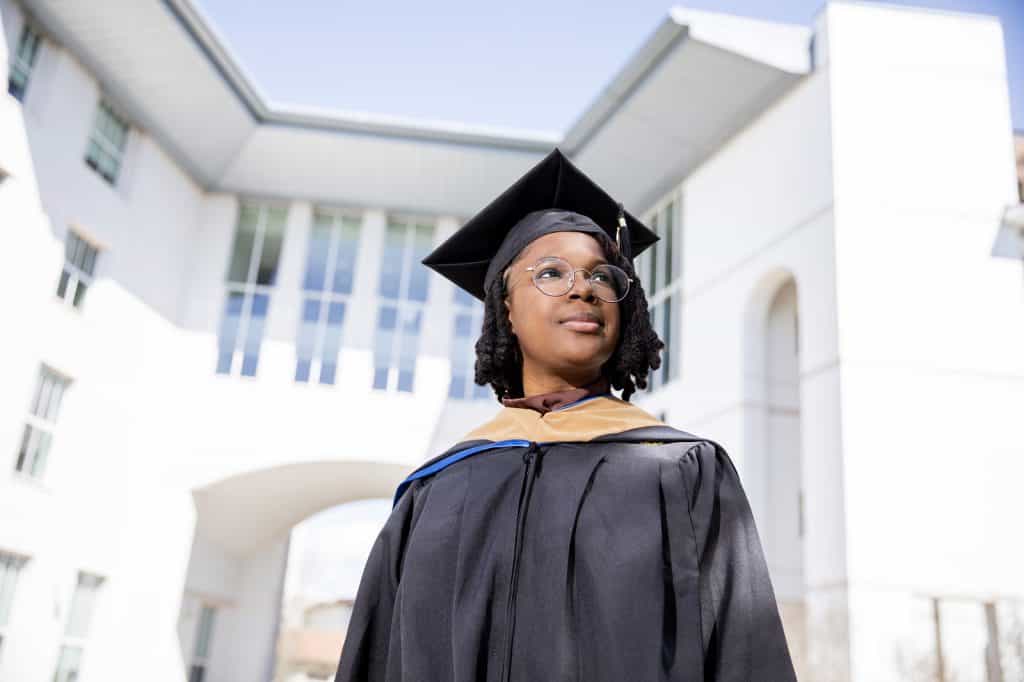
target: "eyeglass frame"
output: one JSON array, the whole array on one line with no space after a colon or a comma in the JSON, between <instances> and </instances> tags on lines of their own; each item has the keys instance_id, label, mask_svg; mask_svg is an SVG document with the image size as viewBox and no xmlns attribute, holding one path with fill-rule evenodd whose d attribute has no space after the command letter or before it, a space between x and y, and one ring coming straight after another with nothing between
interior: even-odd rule
<instances>
[{"instance_id":1,"label":"eyeglass frame","mask_svg":"<svg viewBox=\"0 0 1024 682\"><path fill-rule=\"evenodd\" d=\"M575 285L575 272L582 270L587 272L586 280L590 282L593 271L585 268L575 268L570 271L569 285L565 292L561 294L550 294L544 291L537 283L532 275L531 280L536 288L543 294L552 297L564 296L572 291ZM597 298L608 303L618 303L625 299L631 288L632 283L636 281L636 278L629 277L625 270L611 263L604 262L594 267L599 267L605 265L618 268L626 275L627 287L622 297L612 301L608 301L597 295ZM568 265L572 268L572 264L565 259L557 256L543 256L536 261L529 267L525 268L520 272L527 272L534 271L538 268L541 261L552 259L560 260ZM505 291L510 293L512 286L506 282ZM505 277L507 278L511 273L506 272ZM594 288L592 281L591 288Z\"/></svg>"}]
</instances>

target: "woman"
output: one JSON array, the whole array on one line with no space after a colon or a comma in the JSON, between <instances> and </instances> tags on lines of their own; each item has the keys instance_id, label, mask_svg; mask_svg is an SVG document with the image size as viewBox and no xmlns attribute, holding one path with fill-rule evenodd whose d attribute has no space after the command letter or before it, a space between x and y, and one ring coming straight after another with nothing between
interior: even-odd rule
<instances>
[{"instance_id":1,"label":"woman","mask_svg":"<svg viewBox=\"0 0 1024 682\"><path fill-rule=\"evenodd\" d=\"M411 474L398 488L392 513L376 541L363 574L335 681L340 682L480 682L712 680L782 682L796 680L757 532L740 481L727 453L714 442L671 428L627 401L659 364L662 343L651 328L644 294L631 260L658 237L622 209L556 149L422 262L485 301L485 319L477 346L476 383L492 385L504 406L497 415Z\"/></svg>"}]
</instances>

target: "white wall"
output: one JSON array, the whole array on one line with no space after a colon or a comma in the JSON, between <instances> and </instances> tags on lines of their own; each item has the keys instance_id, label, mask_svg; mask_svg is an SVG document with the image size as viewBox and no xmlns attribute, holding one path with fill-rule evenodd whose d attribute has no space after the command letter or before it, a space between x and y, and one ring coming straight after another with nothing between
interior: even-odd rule
<instances>
[{"instance_id":1,"label":"white wall","mask_svg":"<svg viewBox=\"0 0 1024 682\"><path fill-rule=\"evenodd\" d=\"M844 3L830 5L825 14L829 29L832 121L835 159L835 212L842 409L855 679L876 681L901 679L893 664L895 648L916 646L906 604L912 594L961 595L982 598L1024 595L1024 546L1015 541L1023 511L1019 483L1024 477L1019 410L1024 400L1024 300L1019 263L989 256L1003 207L1015 199L1011 127L1002 33L996 19ZM943 642L950 657L968 641L962 635Z\"/></svg>"}]
</instances>

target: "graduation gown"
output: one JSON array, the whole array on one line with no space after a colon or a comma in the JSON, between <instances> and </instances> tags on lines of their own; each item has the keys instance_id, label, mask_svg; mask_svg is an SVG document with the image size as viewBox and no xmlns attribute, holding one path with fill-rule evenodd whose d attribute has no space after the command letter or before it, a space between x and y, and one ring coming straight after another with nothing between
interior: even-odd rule
<instances>
[{"instance_id":1,"label":"graduation gown","mask_svg":"<svg viewBox=\"0 0 1024 682\"><path fill-rule=\"evenodd\" d=\"M759 537L739 477L727 453L718 444L668 426L640 408L612 396L598 396L546 414L511 406L411 474L397 489L395 506L371 550L358 591L334 682L573 682L674 681L785 682L796 680Z\"/></svg>"}]
</instances>

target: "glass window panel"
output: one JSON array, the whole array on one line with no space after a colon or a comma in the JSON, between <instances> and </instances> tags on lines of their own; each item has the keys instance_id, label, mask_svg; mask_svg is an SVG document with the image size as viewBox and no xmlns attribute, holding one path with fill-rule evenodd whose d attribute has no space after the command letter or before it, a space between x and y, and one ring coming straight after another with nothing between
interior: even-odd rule
<instances>
[{"instance_id":1,"label":"glass window panel","mask_svg":"<svg viewBox=\"0 0 1024 682\"><path fill-rule=\"evenodd\" d=\"M321 365L319 380L321 384L330 385L334 385L336 378L336 373L337 367L336 362L332 362L324 361Z\"/></svg>"},{"instance_id":2,"label":"glass window panel","mask_svg":"<svg viewBox=\"0 0 1024 682\"><path fill-rule=\"evenodd\" d=\"M30 452L30 467L28 473L34 477L41 477L44 472L47 459L52 440L52 433L36 429L33 429L36 433L34 448L34 452Z\"/></svg>"},{"instance_id":3,"label":"glass window panel","mask_svg":"<svg viewBox=\"0 0 1024 682\"><path fill-rule=\"evenodd\" d=\"M0 627L7 626L9 619L18 575L24 563L24 558L0 552Z\"/></svg>"},{"instance_id":4,"label":"glass window panel","mask_svg":"<svg viewBox=\"0 0 1024 682\"><path fill-rule=\"evenodd\" d=\"M266 221L256 283L262 285L271 285L275 284L281 250L284 237L286 210L282 207L272 207L267 210Z\"/></svg>"},{"instance_id":5,"label":"glass window panel","mask_svg":"<svg viewBox=\"0 0 1024 682\"><path fill-rule=\"evenodd\" d=\"M335 377L336 366L341 340L342 327L344 322L345 306L344 302L335 302L330 304L323 345L320 382L333 385Z\"/></svg>"},{"instance_id":6,"label":"glass window panel","mask_svg":"<svg viewBox=\"0 0 1024 682\"><path fill-rule=\"evenodd\" d=\"M671 282L676 274L675 270L674 249L673 240L675 229L675 202L669 202L666 207L664 213L665 261L666 283Z\"/></svg>"},{"instance_id":7,"label":"glass window panel","mask_svg":"<svg viewBox=\"0 0 1024 682\"><path fill-rule=\"evenodd\" d=\"M379 309L377 331L374 346L374 361L375 371L374 388L386 388L388 378L387 371L390 366L392 350L394 344L397 310L392 306L383 306Z\"/></svg>"},{"instance_id":8,"label":"glass window panel","mask_svg":"<svg viewBox=\"0 0 1024 682\"><path fill-rule=\"evenodd\" d=\"M188 682L204 682L205 666L201 664L193 664L190 668L189 677Z\"/></svg>"},{"instance_id":9,"label":"glass window panel","mask_svg":"<svg viewBox=\"0 0 1024 682\"><path fill-rule=\"evenodd\" d=\"M48 422L55 423L57 419L67 382L54 374L50 373L49 380L51 384L51 389L48 403L44 417Z\"/></svg>"},{"instance_id":10,"label":"glass window panel","mask_svg":"<svg viewBox=\"0 0 1024 682\"><path fill-rule=\"evenodd\" d=\"M663 338L665 343L665 347L662 353L663 362L661 370L663 381L671 379L673 375L672 356L672 296L668 296L662 305L664 311L663 318Z\"/></svg>"},{"instance_id":11,"label":"glass window panel","mask_svg":"<svg viewBox=\"0 0 1024 682\"><path fill-rule=\"evenodd\" d=\"M72 600L65 632L66 635L76 637L85 637L88 633L94 610L99 587L103 579L96 576L80 572Z\"/></svg>"},{"instance_id":12,"label":"glass window panel","mask_svg":"<svg viewBox=\"0 0 1024 682\"><path fill-rule=\"evenodd\" d=\"M73 306L77 308L81 308L87 288L87 284L83 281L79 280L76 286L72 302Z\"/></svg>"},{"instance_id":13,"label":"glass window panel","mask_svg":"<svg viewBox=\"0 0 1024 682\"><path fill-rule=\"evenodd\" d=\"M82 261L81 269L88 275L93 275L97 256L97 249L89 245L85 245L84 254Z\"/></svg>"},{"instance_id":14,"label":"glass window panel","mask_svg":"<svg viewBox=\"0 0 1024 682\"><path fill-rule=\"evenodd\" d=\"M348 294L352 292L358 247L359 231L359 222L351 218L342 218L340 234L340 243L338 244L332 290L336 293Z\"/></svg>"},{"instance_id":15,"label":"glass window panel","mask_svg":"<svg viewBox=\"0 0 1024 682\"><path fill-rule=\"evenodd\" d=\"M242 205L236 230L228 276L228 281L240 283L248 282L251 258L256 235L259 225L259 211L257 207L246 205Z\"/></svg>"},{"instance_id":16,"label":"glass window panel","mask_svg":"<svg viewBox=\"0 0 1024 682\"><path fill-rule=\"evenodd\" d=\"M222 321L218 341L218 360L217 373L230 373L233 355L236 346L240 320L244 299L244 295L240 292L228 292L224 315Z\"/></svg>"},{"instance_id":17,"label":"glass window panel","mask_svg":"<svg viewBox=\"0 0 1024 682\"><path fill-rule=\"evenodd\" d=\"M429 270L419 262L430 253L433 239L433 226L429 224L416 224L413 255L410 265L408 299L422 302L427 300L429 280Z\"/></svg>"},{"instance_id":18,"label":"glass window panel","mask_svg":"<svg viewBox=\"0 0 1024 682\"><path fill-rule=\"evenodd\" d=\"M379 294L383 297L398 300L401 284L406 228L405 224L388 221L382 255L379 285Z\"/></svg>"},{"instance_id":19,"label":"glass window panel","mask_svg":"<svg viewBox=\"0 0 1024 682\"><path fill-rule=\"evenodd\" d=\"M207 658L209 654L216 614L216 610L210 606L203 606L200 615L197 633L194 655L195 658Z\"/></svg>"},{"instance_id":20,"label":"glass window panel","mask_svg":"<svg viewBox=\"0 0 1024 682\"><path fill-rule=\"evenodd\" d=\"M378 328L382 330L394 330L396 326L397 309L391 306L382 306L380 310L378 321Z\"/></svg>"},{"instance_id":21,"label":"glass window panel","mask_svg":"<svg viewBox=\"0 0 1024 682\"><path fill-rule=\"evenodd\" d=\"M82 242L74 233L69 231L67 234L65 242L65 260L70 263L80 266L79 261Z\"/></svg>"},{"instance_id":22,"label":"glass window panel","mask_svg":"<svg viewBox=\"0 0 1024 682\"><path fill-rule=\"evenodd\" d=\"M63 645L60 650L57 667L54 677L54 682L77 682L81 660L82 652L82 648L78 646Z\"/></svg>"},{"instance_id":23,"label":"glass window panel","mask_svg":"<svg viewBox=\"0 0 1024 682\"><path fill-rule=\"evenodd\" d=\"M448 395L449 399L459 399L463 398L463 393L466 377L460 375L452 374L450 381Z\"/></svg>"},{"instance_id":24,"label":"glass window panel","mask_svg":"<svg viewBox=\"0 0 1024 682\"><path fill-rule=\"evenodd\" d=\"M34 65L40 42L40 36L29 24L25 24L22 29L17 48L16 53L17 58L25 65L30 67Z\"/></svg>"},{"instance_id":25,"label":"glass window panel","mask_svg":"<svg viewBox=\"0 0 1024 682\"><path fill-rule=\"evenodd\" d=\"M8 88L9 93L17 99L22 100L26 91L32 69L35 63L41 41L39 35L27 23L23 28L16 48L11 57Z\"/></svg>"},{"instance_id":26,"label":"glass window panel","mask_svg":"<svg viewBox=\"0 0 1024 682\"><path fill-rule=\"evenodd\" d=\"M310 236L305 277L303 287L306 291L322 291L325 284L327 261L331 238L331 224L329 219L323 216L317 216L317 221L314 225Z\"/></svg>"},{"instance_id":27,"label":"glass window panel","mask_svg":"<svg viewBox=\"0 0 1024 682\"><path fill-rule=\"evenodd\" d=\"M472 334L472 316L468 314L458 314L456 317L455 330L456 336L469 338Z\"/></svg>"},{"instance_id":28,"label":"glass window panel","mask_svg":"<svg viewBox=\"0 0 1024 682\"><path fill-rule=\"evenodd\" d=\"M259 359L259 355L269 304L269 296L265 294L253 294L252 299L252 305L246 335L241 373L244 376L255 376Z\"/></svg>"},{"instance_id":29,"label":"glass window panel","mask_svg":"<svg viewBox=\"0 0 1024 682\"><path fill-rule=\"evenodd\" d=\"M316 334L320 312L321 302L316 299L306 299L303 304L302 314L296 346L297 362L296 381L308 381L309 371L313 354Z\"/></svg>"},{"instance_id":30,"label":"glass window panel","mask_svg":"<svg viewBox=\"0 0 1024 682\"><path fill-rule=\"evenodd\" d=\"M66 291L70 276L66 266L61 272L58 285L57 296L63 299L65 298Z\"/></svg>"},{"instance_id":31,"label":"glass window panel","mask_svg":"<svg viewBox=\"0 0 1024 682\"><path fill-rule=\"evenodd\" d=\"M65 386L69 382L45 367L41 367L37 382L37 387L32 404L31 413L40 418L52 422L56 421Z\"/></svg>"},{"instance_id":32,"label":"glass window panel","mask_svg":"<svg viewBox=\"0 0 1024 682\"><path fill-rule=\"evenodd\" d=\"M397 390L404 392L413 392L414 371L410 369L399 369L399 377Z\"/></svg>"},{"instance_id":33,"label":"glass window panel","mask_svg":"<svg viewBox=\"0 0 1024 682\"><path fill-rule=\"evenodd\" d=\"M474 392L474 399L485 399L491 396L492 394L491 390L489 385L478 385L473 382Z\"/></svg>"},{"instance_id":34,"label":"glass window panel","mask_svg":"<svg viewBox=\"0 0 1024 682\"><path fill-rule=\"evenodd\" d=\"M26 424L23 430L23 435L21 441L15 466L15 471L26 471L29 459L30 447L32 446L33 436L33 426Z\"/></svg>"},{"instance_id":35,"label":"glass window panel","mask_svg":"<svg viewBox=\"0 0 1024 682\"><path fill-rule=\"evenodd\" d=\"M412 379L416 364L419 332L423 313L422 309L409 309L404 311L402 328L401 345L399 356L399 391L412 391Z\"/></svg>"},{"instance_id":36,"label":"glass window panel","mask_svg":"<svg viewBox=\"0 0 1024 682\"><path fill-rule=\"evenodd\" d=\"M453 288L454 292L454 301L458 306L467 307L471 307L475 304L479 304L479 301L468 292L457 286Z\"/></svg>"},{"instance_id":37,"label":"glass window panel","mask_svg":"<svg viewBox=\"0 0 1024 682\"><path fill-rule=\"evenodd\" d=\"M119 170L127 136L128 124L114 113L106 102L101 100L98 106L92 132L87 146L86 163L98 171L100 175L112 184L116 181Z\"/></svg>"},{"instance_id":38,"label":"glass window panel","mask_svg":"<svg viewBox=\"0 0 1024 682\"><path fill-rule=\"evenodd\" d=\"M648 293L653 293L657 291L658 286L659 254L660 241L654 243L649 249L650 255L647 287ZM660 235L657 215L652 217L651 230Z\"/></svg>"},{"instance_id":39,"label":"glass window panel","mask_svg":"<svg viewBox=\"0 0 1024 682\"><path fill-rule=\"evenodd\" d=\"M50 394L53 386L49 374L45 368L41 368L37 380L37 385L30 412L35 416L42 417L46 414Z\"/></svg>"},{"instance_id":40,"label":"glass window panel","mask_svg":"<svg viewBox=\"0 0 1024 682\"><path fill-rule=\"evenodd\" d=\"M16 65L12 63L8 84L8 93L13 97L19 101L23 101L28 81L28 74L21 69Z\"/></svg>"}]
</instances>

